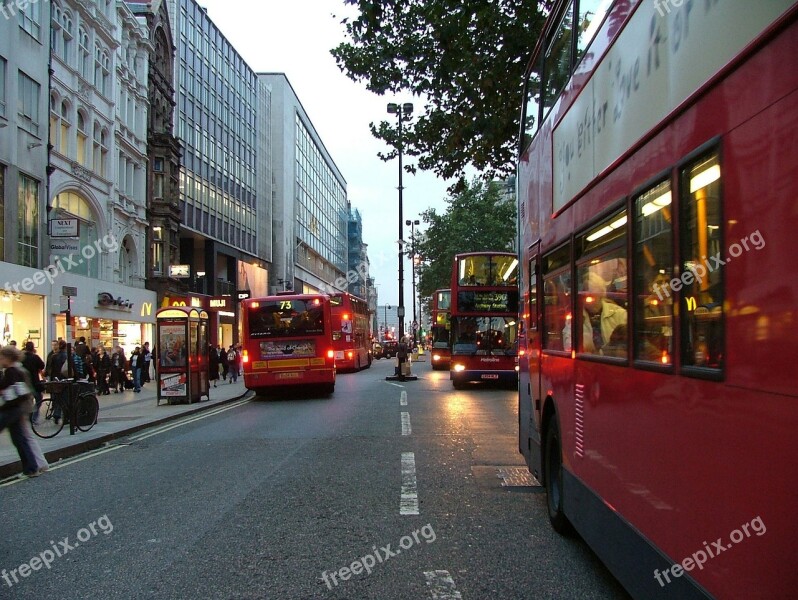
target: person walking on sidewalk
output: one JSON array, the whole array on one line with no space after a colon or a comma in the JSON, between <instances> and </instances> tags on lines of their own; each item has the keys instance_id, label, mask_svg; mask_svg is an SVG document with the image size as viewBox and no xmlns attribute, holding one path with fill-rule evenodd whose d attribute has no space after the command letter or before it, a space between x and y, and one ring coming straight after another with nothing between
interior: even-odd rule
<instances>
[{"instance_id":1,"label":"person walking on sidewalk","mask_svg":"<svg viewBox=\"0 0 798 600\"><path fill-rule=\"evenodd\" d=\"M239 355L234 346L230 344L230 348L227 352L227 359L229 367L229 372L230 378L229 383L236 383L239 373Z\"/></svg>"},{"instance_id":2,"label":"person walking on sidewalk","mask_svg":"<svg viewBox=\"0 0 798 600\"><path fill-rule=\"evenodd\" d=\"M30 415L33 409L33 397L30 379L21 362L23 355L16 347L6 346L0 350L0 368L4 370L0 380L0 432L7 427L12 441L19 454L25 476L32 477L39 475L48 468L46 461L41 464L44 459L42 452L30 429Z\"/></svg>"},{"instance_id":3,"label":"person walking on sidewalk","mask_svg":"<svg viewBox=\"0 0 798 600\"><path fill-rule=\"evenodd\" d=\"M217 382L219 378L219 371L220 357L215 347L211 344L208 348L208 373L209 381L213 381L213 387L217 387Z\"/></svg>"},{"instance_id":4,"label":"person walking on sidewalk","mask_svg":"<svg viewBox=\"0 0 798 600\"><path fill-rule=\"evenodd\" d=\"M108 378L112 368L111 359L105 350L104 346L99 346L95 366L97 377L98 393L101 395L109 395L110 393Z\"/></svg>"},{"instance_id":5,"label":"person walking on sidewalk","mask_svg":"<svg viewBox=\"0 0 798 600\"><path fill-rule=\"evenodd\" d=\"M220 359L220 363L222 367L222 377L226 382L229 372L229 363L227 357L227 353L223 346L217 345L217 351L219 355Z\"/></svg>"},{"instance_id":6,"label":"person walking on sidewalk","mask_svg":"<svg viewBox=\"0 0 798 600\"><path fill-rule=\"evenodd\" d=\"M150 373L150 367L152 359L152 354L150 350L150 346L149 342L145 342L141 351L142 357L142 369L141 380L142 384L151 382Z\"/></svg>"},{"instance_id":7,"label":"person walking on sidewalk","mask_svg":"<svg viewBox=\"0 0 798 600\"><path fill-rule=\"evenodd\" d=\"M28 371L32 386L32 390L35 401L35 407L37 412L42 403L43 399L44 384L42 380L41 375L45 368L45 364L35 351L35 346L33 342L29 341L25 344L23 357L21 361L23 367Z\"/></svg>"},{"instance_id":8,"label":"person walking on sidewalk","mask_svg":"<svg viewBox=\"0 0 798 600\"><path fill-rule=\"evenodd\" d=\"M141 352L140 347L136 346L130 358L130 367L133 376L134 392L139 393L141 392L141 373L143 361L141 357Z\"/></svg>"}]
</instances>

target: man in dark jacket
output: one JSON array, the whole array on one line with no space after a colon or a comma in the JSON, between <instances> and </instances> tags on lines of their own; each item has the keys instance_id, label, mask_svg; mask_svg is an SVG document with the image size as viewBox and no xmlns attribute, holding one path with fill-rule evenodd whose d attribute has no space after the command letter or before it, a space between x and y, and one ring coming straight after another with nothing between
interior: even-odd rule
<instances>
[{"instance_id":1,"label":"man in dark jacket","mask_svg":"<svg viewBox=\"0 0 798 600\"><path fill-rule=\"evenodd\" d=\"M24 354L21 362L23 367L28 371L32 385L34 398L36 403L36 410L42 405L44 386L40 374L45 369L45 365L41 358L36 354L34 343L29 340L25 345Z\"/></svg>"}]
</instances>

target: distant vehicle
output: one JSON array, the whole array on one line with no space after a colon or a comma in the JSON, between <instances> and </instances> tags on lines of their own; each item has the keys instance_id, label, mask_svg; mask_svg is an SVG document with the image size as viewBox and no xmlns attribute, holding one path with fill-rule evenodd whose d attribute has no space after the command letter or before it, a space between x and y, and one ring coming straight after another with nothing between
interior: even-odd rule
<instances>
[{"instance_id":1,"label":"distant vehicle","mask_svg":"<svg viewBox=\"0 0 798 600\"><path fill-rule=\"evenodd\" d=\"M438 370L449 369L451 356L450 342L450 313L451 293L451 289L438 289L433 296L432 325L431 330L432 341L431 350L431 364L433 370Z\"/></svg>"},{"instance_id":2,"label":"distant vehicle","mask_svg":"<svg viewBox=\"0 0 798 600\"><path fill-rule=\"evenodd\" d=\"M372 353L372 357L374 360L378 360L384 357L383 346L378 342L373 342L371 351Z\"/></svg>"},{"instance_id":3,"label":"distant vehicle","mask_svg":"<svg viewBox=\"0 0 798 600\"><path fill-rule=\"evenodd\" d=\"M392 358L396 356L398 351L398 342L393 340L389 340L382 343L383 351L383 356L388 359Z\"/></svg>"},{"instance_id":4,"label":"distant vehicle","mask_svg":"<svg viewBox=\"0 0 798 600\"><path fill-rule=\"evenodd\" d=\"M333 348L330 305L329 297L325 295L304 295L298 294L249 299L242 302L242 355L245 387L261 395L265 394L272 386L302 386L310 384L322 385L327 393L333 393L336 376L335 352Z\"/></svg>"},{"instance_id":5,"label":"distant vehicle","mask_svg":"<svg viewBox=\"0 0 798 600\"><path fill-rule=\"evenodd\" d=\"M347 292L330 295L333 347L335 351L336 367L338 371L358 371L371 365L371 357L369 353L369 336L368 307L366 301Z\"/></svg>"}]
</instances>

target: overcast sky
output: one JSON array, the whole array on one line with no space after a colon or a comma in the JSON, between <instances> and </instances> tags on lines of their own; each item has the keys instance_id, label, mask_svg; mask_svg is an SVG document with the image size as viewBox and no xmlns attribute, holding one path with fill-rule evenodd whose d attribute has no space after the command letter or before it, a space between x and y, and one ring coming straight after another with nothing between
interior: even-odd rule
<instances>
[{"instance_id":1,"label":"overcast sky","mask_svg":"<svg viewBox=\"0 0 798 600\"><path fill-rule=\"evenodd\" d=\"M382 162L376 152L388 152L390 148L370 135L368 122L378 122L387 116L386 106L389 101L405 102L414 100L409 94L397 98L380 97L366 90L364 85L352 81L339 70L329 51L344 40L344 27L339 23L345 14L356 14L340 0L200 0L211 18L255 72L284 72L331 156L346 180L349 202L363 215L364 241L368 246L372 274L379 287L379 304L397 305L398 296L398 161ZM444 210L447 183L432 174L419 172L415 175L404 174L403 219L419 219L419 214L431 206ZM409 262L405 261L405 300L407 319L412 319ZM405 240L411 236L406 230Z\"/></svg>"}]
</instances>

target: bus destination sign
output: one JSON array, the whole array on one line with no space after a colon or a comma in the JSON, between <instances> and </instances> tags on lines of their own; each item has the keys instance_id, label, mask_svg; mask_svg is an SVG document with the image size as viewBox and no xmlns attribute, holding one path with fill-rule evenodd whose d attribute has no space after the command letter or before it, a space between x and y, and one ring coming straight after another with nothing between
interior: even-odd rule
<instances>
[{"instance_id":1,"label":"bus destination sign","mask_svg":"<svg viewBox=\"0 0 798 600\"><path fill-rule=\"evenodd\" d=\"M458 294L458 312L467 313L491 312L496 313L517 313L518 309L518 292L478 291L460 291Z\"/></svg>"}]
</instances>

